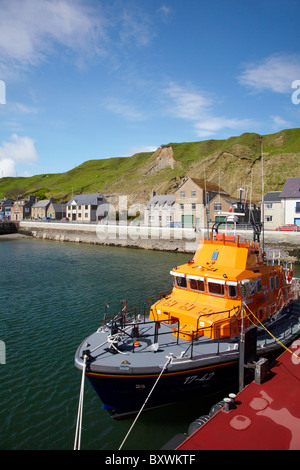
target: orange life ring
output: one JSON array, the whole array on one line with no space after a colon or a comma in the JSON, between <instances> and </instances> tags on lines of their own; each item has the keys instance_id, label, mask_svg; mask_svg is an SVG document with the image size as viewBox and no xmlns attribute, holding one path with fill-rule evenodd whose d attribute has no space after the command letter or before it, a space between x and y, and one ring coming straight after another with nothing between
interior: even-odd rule
<instances>
[{"instance_id":1,"label":"orange life ring","mask_svg":"<svg viewBox=\"0 0 300 470\"><path fill-rule=\"evenodd\" d=\"M288 270L288 274L287 278L288 282L291 282L292 281L293 273L292 269L290 269Z\"/></svg>"}]
</instances>

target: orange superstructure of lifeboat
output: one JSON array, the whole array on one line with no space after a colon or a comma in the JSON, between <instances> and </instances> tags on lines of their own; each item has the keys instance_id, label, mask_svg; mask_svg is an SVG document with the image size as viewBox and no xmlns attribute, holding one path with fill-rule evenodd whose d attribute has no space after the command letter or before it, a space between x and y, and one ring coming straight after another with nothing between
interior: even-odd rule
<instances>
[{"instance_id":1,"label":"orange superstructure of lifeboat","mask_svg":"<svg viewBox=\"0 0 300 470\"><path fill-rule=\"evenodd\" d=\"M265 321L278 313L294 299L299 293L299 284L295 285L287 267L277 259L269 264L258 242L241 240L239 236L225 236L225 234L210 234L210 238L199 241L199 246L192 260L182 266L176 267L170 273L173 277L173 290L169 295L152 305L150 312L150 319L161 322L174 323L174 334L187 341L195 339L203 335L211 339L230 338L238 335L242 326L246 328L253 324Z\"/></svg>"}]
</instances>

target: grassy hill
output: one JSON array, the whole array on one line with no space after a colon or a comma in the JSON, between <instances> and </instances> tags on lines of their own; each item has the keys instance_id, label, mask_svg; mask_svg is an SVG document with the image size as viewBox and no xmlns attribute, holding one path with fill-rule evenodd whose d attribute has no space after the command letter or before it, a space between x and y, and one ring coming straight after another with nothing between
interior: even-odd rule
<instances>
[{"instance_id":1,"label":"grassy hill","mask_svg":"<svg viewBox=\"0 0 300 470\"><path fill-rule=\"evenodd\" d=\"M131 202L146 202L152 189L161 194L174 192L185 176L204 179L204 172L208 181L218 184L234 197L241 186L245 188L247 197L249 198L252 185L252 198L257 201L261 198L262 176L261 148L263 143L264 165L264 192L281 190L287 178L300 176L300 129L287 129L277 133L263 136L253 133L247 133L224 140L209 140L187 143L171 143L161 146L155 153L139 153L130 157L90 160L65 173L36 175L31 177L7 177L0 179L0 197L14 197L34 194L42 198L47 198L52 195L57 201L67 201L74 194L101 192L109 196L127 194Z\"/></svg>"}]
</instances>

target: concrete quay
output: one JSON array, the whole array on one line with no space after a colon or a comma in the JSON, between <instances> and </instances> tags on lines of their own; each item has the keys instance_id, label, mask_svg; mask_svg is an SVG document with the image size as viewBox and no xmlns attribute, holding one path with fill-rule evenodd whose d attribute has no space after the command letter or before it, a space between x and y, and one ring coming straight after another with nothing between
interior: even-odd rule
<instances>
[{"instance_id":1,"label":"concrete quay","mask_svg":"<svg viewBox=\"0 0 300 470\"><path fill-rule=\"evenodd\" d=\"M63 242L72 242L136 248L155 250L189 253L194 253L197 247L197 235L193 228L173 228L151 227L130 225L109 225L98 223L85 224L87 223L57 222L21 221L19 224L19 233L42 239L48 239ZM286 251L293 262L300 262L300 232L286 232L266 231L263 237L265 248L274 248ZM252 241L252 230L238 232L241 236ZM207 236L207 229L202 231L203 236ZM233 231L228 230L227 234L233 234Z\"/></svg>"}]
</instances>

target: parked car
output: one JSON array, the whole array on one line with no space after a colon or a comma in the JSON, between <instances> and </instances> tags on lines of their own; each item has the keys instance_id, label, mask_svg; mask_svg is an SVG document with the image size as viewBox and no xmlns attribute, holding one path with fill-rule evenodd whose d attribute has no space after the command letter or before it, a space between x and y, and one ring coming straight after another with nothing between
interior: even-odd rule
<instances>
[{"instance_id":1,"label":"parked car","mask_svg":"<svg viewBox=\"0 0 300 470\"><path fill-rule=\"evenodd\" d=\"M276 231L300 231L300 226L298 226L294 224L285 224L287 225L280 226L276 228Z\"/></svg>"},{"instance_id":2,"label":"parked car","mask_svg":"<svg viewBox=\"0 0 300 470\"><path fill-rule=\"evenodd\" d=\"M68 217L65 217L61 219L62 222L66 222L70 220L69 219Z\"/></svg>"}]
</instances>

